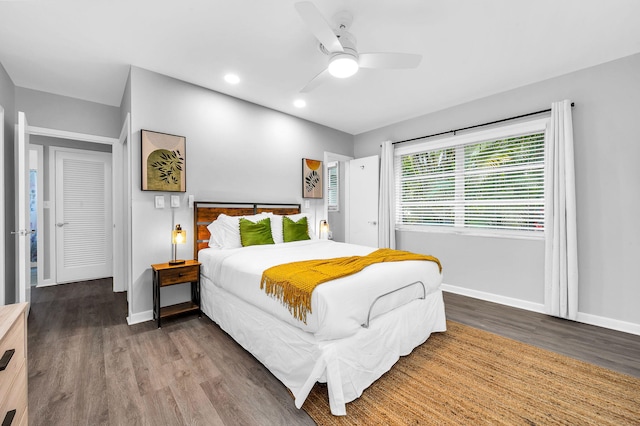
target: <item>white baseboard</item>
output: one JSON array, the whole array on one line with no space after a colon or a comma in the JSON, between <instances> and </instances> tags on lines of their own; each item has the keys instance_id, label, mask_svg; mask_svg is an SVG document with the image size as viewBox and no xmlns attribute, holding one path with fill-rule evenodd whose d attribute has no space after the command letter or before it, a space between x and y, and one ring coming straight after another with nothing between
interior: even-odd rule
<instances>
[{"instance_id":1,"label":"white baseboard","mask_svg":"<svg viewBox=\"0 0 640 426\"><path fill-rule=\"evenodd\" d=\"M149 310L149 311L140 312L140 313L133 314L127 317L127 321L128 325L132 325L148 321L153 320L153 310Z\"/></svg>"},{"instance_id":2,"label":"white baseboard","mask_svg":"<svg viewBox=\"0 0 640 426\"><path fill-rule=\"evenodd\" d=\"M640 335L640 324L631 323L619 320L603 317L585 313L578 312L576 321L588 324L623 332L636 335Z\"/></svg>"},{"instance_id":3,"label":"white baseboard","mask_svg":"<svg viewBox=\"0 0 640 426\"><path fill-rule=\"evenodd\" d=\"M544 313L544 305L537 303L522 300L480 291L456 286L445 284L441 285L442 290L445 291L470 297L509 306L540 313Z\"/></svg>"},{"instance_id":4,"label":"white baseboard","mask_svg":"<svg viewBox=\"0 0 640 426\"><path fill-rule=\"evenodd\" d=\"M544 304L536 303L471 289L455 286L443 283L440 288L444 291L504 305L544 314L545 314ZM636 335L640 335L640 324L631 323L590 314L578 312L576 321L587 324L632 334Z\"/></svg>"}]
</instances>

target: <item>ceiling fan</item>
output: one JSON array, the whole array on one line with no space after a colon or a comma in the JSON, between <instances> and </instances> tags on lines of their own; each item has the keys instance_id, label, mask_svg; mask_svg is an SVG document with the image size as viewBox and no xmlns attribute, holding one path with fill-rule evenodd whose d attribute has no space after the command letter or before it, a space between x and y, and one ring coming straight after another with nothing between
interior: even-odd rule
<instances>
[{"instance_id":1,"label":"ceiling fan","mask_svg":"<svg viewBox=\"0 0 640 426\"><path fill-rule=\"evenodd\" d=\"M354 17L348 12L340 12L335 17L337 28L333 30L312 2L296 2L295 6L296 10L311 32L320 42L319 49L329 57L328 67L313 78L300 92L304 93L309 92L328 80L332 76L339 78L346 78L355 74L359 68L398 69L415 68L420 64L422 56L417 54L399 53L359 53L356 48L356 39L348 30Z\"/></svg>"}]
</instances>

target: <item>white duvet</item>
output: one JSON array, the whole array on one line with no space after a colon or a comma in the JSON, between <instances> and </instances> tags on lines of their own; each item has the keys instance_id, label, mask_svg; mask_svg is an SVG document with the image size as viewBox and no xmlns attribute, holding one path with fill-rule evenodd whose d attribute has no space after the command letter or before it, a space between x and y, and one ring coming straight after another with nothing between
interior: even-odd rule
<instances>
[{"instance_id":1,"label":"white duvet","mask_svg":"<svg viewBox=\"0 0 640 426\"><path fill-rule=\"evenodd\" d=\"M312 308L305 323L294 318L286 307L260 289L260 280L264 270L276 265L302 260L319 259L370 254L374 248L323 240L310 240L289 243L255 246L226 250L210 248L201 250L198 255L203 275L217 286L283 321L312 334L319 340L339 339L355 334L367 320L372 303L381 295L419 281L425 285L416 284L379 299L370 315L372 319L410 301L432 293L438 290L442 280L437 263L429 261L413 261L389 262L371 265L358 273L322 284L315 289L312 295Z\"/></svg>"}]
</instances>

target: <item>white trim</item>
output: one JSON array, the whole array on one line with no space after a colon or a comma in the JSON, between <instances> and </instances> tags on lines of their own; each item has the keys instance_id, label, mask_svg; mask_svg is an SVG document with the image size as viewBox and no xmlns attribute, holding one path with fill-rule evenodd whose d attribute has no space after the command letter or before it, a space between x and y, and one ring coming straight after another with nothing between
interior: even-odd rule
<instances>
[{"instance_id":1,"label":"white trim","mask_svg":"<svg viewBox=\"0 0 640 426\"><path fill-rule=\"evenodd\" d=\"M343 210L345 222L344 226L345 232L345 242L347 242L349 225L348 223L349 211L349 187L348 189L349 176L348 167L345 166L345 171L344 176L341 177L344 183L344 198L345 200ZM355 158L349 156L325 151L324 154L324 176L327 176L327 167L328 163L334 161L343 162L347 162ZM324 218L328 219L328 197L324 197L323 204L323 210Z\"/></svg>"},{"instance_id":2,"label":"white trim","mask_svg":"<svg viewBox=\"0 0 640 426\"><path fill-rule=\"evenodd\" d=\"M442 283L441 290L448 292L504 305L522 309L546 315L544 305L545 304L526 301L471 289L455 286ZM587 324L627 333L636 335L640 335L640 324L633 323L595 315L586 313L578 312L576 321Z\"/></svg>"},{"instance_id":3,"label":"white trim","mask_svg":"<svg viewBox=\"0 0 640 426\"><path fill-rule=\"evenodd\" d=\"M508 297L476 290L451 285L442 283L441 287L443 291L445 291L495 303L544 314L544 304L540 303L530 302L525 300Z\"/></svg>"},{"instance_id":4,"label":"white trim","mask_svg":"<svg viewBox=\"0 0 640 426\"><path fill-rule=\"evenodd\" d=\"M31 135L53 137L57 138L83 141L88 142L112 145L118 143L118 139L116 138L107 137L67 131L31 126L27 126L27 132Z\"/></svg>"},{"instance_id":5,"label":"white trim","mask_svg":"<svg viewBox=\"0 0 640 426\"><path fill-rule=\"evenodd\" d=\"M113 292L129 291L130 273L130 238L131 220L129 213L130 209L130 188L129 169L123 160L128 157L128 151L130 144L130 114L127 114L117 144L112 145L113 165L113 183L112 187L113 211L113 257L114 261L113 268Z\"/></svg>"},{"instance_id":6,"label":"white trim","mask_svg":"<svg viewBox=\"0 0 640 426\"><path fill-rule=\"evenodd\" d=\"M132 325L153 320L153 310L143 311L145 312L135 313L130 313L128 317L127 316L127 321L128 325Z\"/></svg>"},{"instance_id":7,"label":"white trim","mask_svg":"<svg viewBox=\"0 0 640 426\"><path fill-rule=\"evenodd\" d=\"M36 241L37 247L37 260L36 264L37 270L37 285L44 281L44 246L43 248L44 240L44 166L44 149L42 145L30 144L29 150L33 150L37 152L37 199L36 203L37 213L37 222L36 226L37 232L37 237Z\"/></svg>"},{"instance_id":8,"label":"white trim","mask_svg":"<svg viewBox=\"0 0 640 426\"><path fill-rule=\"evenodd\" d=\"M628 322L590 314L578 312L577 315L576 321L592 325L610 329L636 335L640 335L640 324L637 324Z\"/></svg>"},{"instance_id":9,"label":"white trim","mask_svg":"<svg viewBox=\"0 0 640 426\"><path fill-rule=\"evenodd\" d=\"M534 240L544 241L544 232L508 230L502 229L489 229L462 227L435 226L423 225L401 224L397 224L395 229L399 232L414 232L433 233L452 234L470 236L476 236L498 238Z\"/></svg>"},{"instance_id":10,"label":"white trim","mask_svg":"<svg viewBox=\"0 0 640 426\"><path fill-rule=\"evenodd\" d=\"M0 287L0 306L5 304L6 281L5 258L5 243L7 239L5 234L6 230L5 225L5 201L6 191L3 190L2 194L0 196L0 236L1 240L0 247L0 280L2 280ZM5 160L4 159L4 152L5 124L4 120L5 112L4 108L0 104L0 188L5 188L4 169Z\"/></svg>"}]
</instances>

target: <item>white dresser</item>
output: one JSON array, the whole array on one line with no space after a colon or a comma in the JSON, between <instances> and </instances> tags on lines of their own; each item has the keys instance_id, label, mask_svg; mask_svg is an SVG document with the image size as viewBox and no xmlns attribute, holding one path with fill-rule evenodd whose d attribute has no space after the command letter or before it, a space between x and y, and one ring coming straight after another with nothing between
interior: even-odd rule
<instances>
[{"instance_id":1,"label":"white dresser","mask_svg":"<svg viewBox=\"0 0 640 426\"><path fill-rule=\"evenodd\" d=\"M12 305L0 306L0 420L2 425L28 425L27 372L27 342L26 313L27 303L21 303Z\"/></svg>"}]
</instances>

